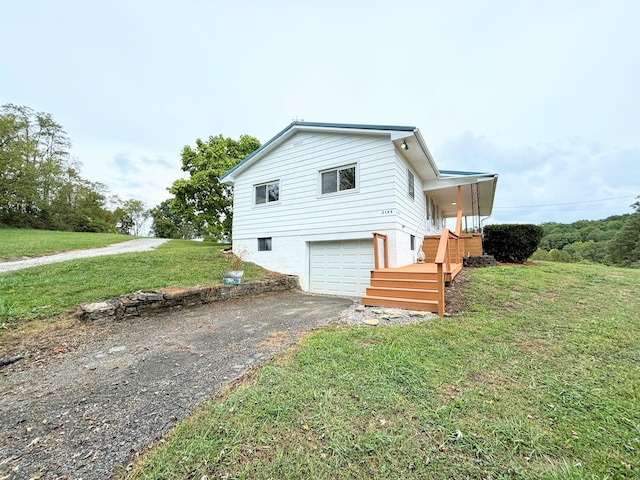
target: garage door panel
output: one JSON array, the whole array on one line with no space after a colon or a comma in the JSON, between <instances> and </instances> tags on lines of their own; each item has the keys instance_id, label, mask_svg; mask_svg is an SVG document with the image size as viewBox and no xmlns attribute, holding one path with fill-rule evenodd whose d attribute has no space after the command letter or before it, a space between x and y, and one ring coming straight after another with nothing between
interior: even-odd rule
<instances>
[{"instance_id":1,"label":"garage door panel","mask_svg":"<svg viewBox=\"0 0 640 480\"><path fill-rule=\"evenodd\" d=\"M364 295L366 288L369 284L370 272L373 268L373 240L349 240L347 241L315 242L310 244L310 288L312 292L344 295L357 296Z\"/></svg>"}]
</instances>

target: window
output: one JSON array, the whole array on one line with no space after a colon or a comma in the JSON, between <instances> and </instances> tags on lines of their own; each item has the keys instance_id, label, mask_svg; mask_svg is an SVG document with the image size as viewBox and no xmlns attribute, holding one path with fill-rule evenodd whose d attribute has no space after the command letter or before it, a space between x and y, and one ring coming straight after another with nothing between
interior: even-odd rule
<instances>
[{"instance_id":1,"label":"window","mask_svg":"<svg viewBox=\"0 0 640 480\"><path fill-rule=\"evenodd\" d=\"M415 250L415 237L414 235L410 235L410 250L413 251Z\"/></svg>"},{"instance_id":2,"label":"window","mask_svg":"<svg viewBox=\"0 0 640 480\"><path fill-rule=\"evenodd\" d=\"M263 184L257 185L254 187L255 193L255 204L263 204L275 202L279 202L279 196L280 184L279 180Z\"/></svg>"},{"instance_id":3,"label":"window","mask_svg":"<svg viewBox=\"0 0 640 480\"><path fill-rule=\"evenodd\" d=\"M350 166L342 167L322 172L321 173L321 194L333 193L341 191L351 190L356 188L356 168L355 164Z\"/></svg>"},{"instance_id":4,"label":"window","mask_svg":"<svg viewBox=\"0 0 640 480\"><path fill-rule=\"evenodd\" d=\"M272 249L272 238L270 237L266 237L264 238L258 238L258 251L271 251Z\"/></svg>"},{"instance_id":5,"label":"window","mask_svg":"<svg viewBox=\"0 0 640 480\"><path fill-rule=\"evenodd\" d=\"M408 176L408 194L409 198L414 199L415 197L415 179L413 173L409 170L407 170Z\"/></svg>"},{"instance_id":6,"label":"window","mask_svg":"<svg viewBox=\"0 0 640 480\"><path fill-rule=\"evenodd\" d=\"M430 200L431 222L434 227L437 226L438 220L438 214L437 207L433 199L430 199Z\"/></svg>"}]
</instances>

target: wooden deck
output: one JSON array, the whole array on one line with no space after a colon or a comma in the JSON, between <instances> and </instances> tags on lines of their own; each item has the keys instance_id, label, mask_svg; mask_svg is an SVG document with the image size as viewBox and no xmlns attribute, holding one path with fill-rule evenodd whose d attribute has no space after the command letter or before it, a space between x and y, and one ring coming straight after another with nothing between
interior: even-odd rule
<instances>
[{"instance_id":1,"label":"wooden deck","mask_svg":"<svg viewBox=\"0 0 640 480\"><path fill-rule=\"evenodd\" d=\"M415 263L404 266L392 268L384 268L371 271L374 272L382 272L397 273L399 274L407 272L414 273L437 274L437 265L434 263L422 263L424 264ZM454 279L457 274L462 270L463 265L460 263L451 263L451 272L446 272L447 277L445 281L449 282Z\"/></svg>"},{"instance_id":2,"label":"wooden deck","mask_svg":"<svg viewBox=\"0 0 640 480\"><path fill-rule=\"evenodd\" d=\"M387 234L374 233L374 268L371 272L370 286L362 298L362 305L402 308L406 309L431 311L441 316L445 315L445 284L451 282L462 269L462 260L466 252L471 251L481 239L479 235L473 234L462 237L444 228L440 235L425 236L421 247L426 262L410 264L400 267L388 267L389 262ZM458 217L458 232L460 222Z\"/></svg>"},{"instance_id":3,"label":"wooden deck","mask_svg":"<svg viewBox=\"0 0 640 480\"><path fill-rule=\"evenodd\" d=\"M380 268L371 271L371 286L367 288L366 293L362 298L362 305L400 308L435 312L439 312L439 300L441 296L439 284L436 263L425 263L423 264L412 264L400 267L390 268ZM445 282L450 282L462 270L462 264L451 264L451 272L445 272Z\"/></svg>"}]
</instances>

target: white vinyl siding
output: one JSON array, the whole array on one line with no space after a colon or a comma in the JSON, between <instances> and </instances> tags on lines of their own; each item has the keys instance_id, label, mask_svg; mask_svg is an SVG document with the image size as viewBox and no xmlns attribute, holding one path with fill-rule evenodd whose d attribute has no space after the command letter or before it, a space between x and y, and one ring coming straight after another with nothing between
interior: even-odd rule
<instances>
[{"instance_id":1,"label":"white vinyl siding","mask_svg":"<svg viewBox=\"0 0 640 480\"><path fill-rule=\"evenodd\" d=\"M238 177L234 187L234 211L233 240L256 238L256 232L273 236L288 235L318 235L337 232L343 233L367 231L371 232L395 228L395 217L384 212L395 209L393 182L389 181L393 174L392 167L393 148L387 137L299 132L287 140L277 149ZM345 195L321 195L318 191L318 173L338 166L357 165L357 193ZM280 195L280 200L273 208L252 210L253 200L253 186L263 183L265 177L273 177L279 175L282 192L286 191L286 195Z\"/></svg>"},{"instance_id":2,"label":"white vinyl siding","mask_svg":"<svg viewBox=\"0 0 640 480\"><path fill-rule=\"evenodd\" d=\"M393 257L394 265L406 265L416 261L415 255L416 251L411 251L411 234L420 240L426 233L425 195L421 188L415 188L415 184L421 185L418 175L412 170L400 153L396 152L394 165L395 193L397 207L396 224L397 237L390 252L390 257ZM414 178L414 198L409 197L408 188L410 183L410 173ZM416 243L420 244L421 240Z\"/></svg>"},{"instance_id":3,"label":"white vinyl siding","mask_svg":"<svg viewBox=\"0 0 640 480\"><path fill-rule=\"evenodd\" d=\"M247 259L272 270L299 276L302 289L309 290L309 246L312 242L365 239L375 232L388 233L390 253L395 242L396 210L394 175L394 148L387 135L361 135L319 132L297 132L264 157L236 177L234 188L234 206L233 239L234 248L244 248L248 251ZM356 189L322 195L320 187L320 173L326 171L356 165ZM263 208L256 208L254 201L254 186L264 183L265 178L279 178L281 192L279 201ZM273 251L257 251L256 238L272 237ZM404 184L406 200L406 179Z\"/></svg>"}]
</instances>

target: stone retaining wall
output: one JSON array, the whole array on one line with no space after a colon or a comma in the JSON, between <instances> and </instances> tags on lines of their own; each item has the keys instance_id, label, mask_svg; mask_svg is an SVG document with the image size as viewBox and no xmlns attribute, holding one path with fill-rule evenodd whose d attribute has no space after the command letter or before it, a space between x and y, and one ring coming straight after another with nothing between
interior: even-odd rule
<instances>
[{"instance_id":1,"label":"stone retaining wall","mask_svg":"<svg viewBox=\"0 0 640 480\"><path fill-rule=\"evenodd\" d=\"M490 255L484 255L480 256L471 256L463 258L463 267L482 267L497 266L497 263L494 257Z\"/></svg>"},{"instance_id":2,"label":"stone retaining wall","mask_svg":"<svg viewBox=\"0 0 640 480\"><path fill-rule=\"evenodd\" d=\"M183 287L169 287L156 290L145 290L114 298L103 302L87 303L80 305L76 312L76 316L82 320L98 324L110 322L133 316L139 316L172 308L177 308L193 306L263 293L290 290L299 288L298 276L281 275L265 280L245 282L238 285L226 285Z\"/></svg>"}]
</instances>

